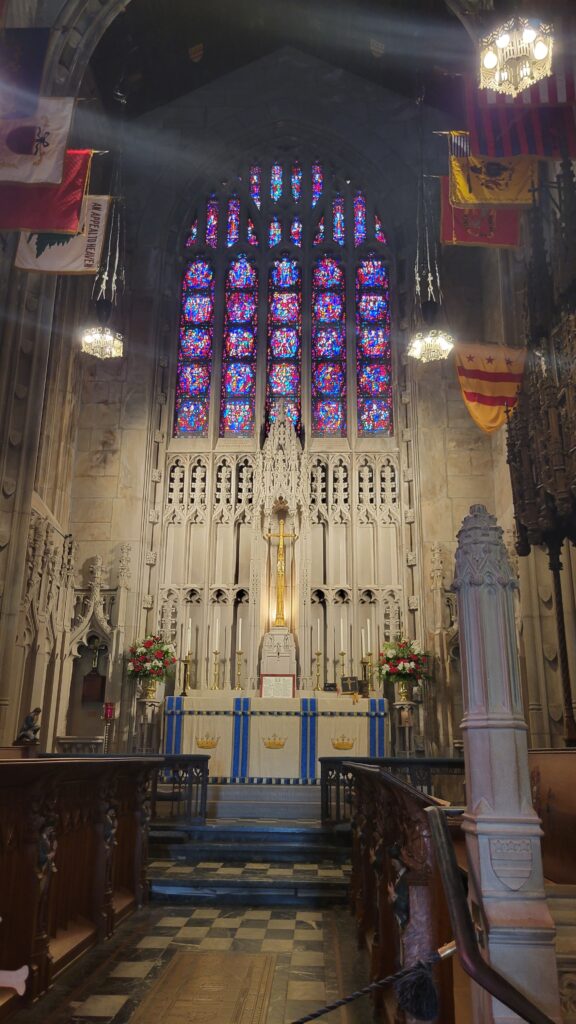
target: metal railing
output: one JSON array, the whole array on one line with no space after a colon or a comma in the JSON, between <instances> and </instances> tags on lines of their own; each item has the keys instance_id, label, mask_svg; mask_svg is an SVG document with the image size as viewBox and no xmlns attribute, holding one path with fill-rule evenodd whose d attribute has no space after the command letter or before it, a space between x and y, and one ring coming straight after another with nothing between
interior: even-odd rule
<instances>
[{"instance_id":1,"label":"metal railing","mask_svg":"<svg viewBox=\"0 0 576 1024\"><path fill-rule=\"evenodd\" d=\"M529 1024L555 1024L552 1020L527 997L501 975L482 957L467 901L460 872L443 810L439 808L431 807L424 812L429 816L434 852L444 890L456 945L456 951L463 968L474 981Z\"/></svg>"},{"instance_id":2,"label":"metal railing","mask_svg":"<svg viewBox=\"0 0 576 1024\"><path fill-rule=\"evenodd\" d=\"M152 786L151 799L152 818L157 822L178 820L187 822L204 823L206 818L209 755L166 755L155 774ZM166 807L166 813L162 813Z\"/></svg>"},{"instance_id":3,"label":"metal railing","mask_svg":"<svg viewBox=\"0 0 576 1024\"><path fill-rule=\"evenodd\" d=\"M378 768L382 768L411 785L420 792L459 804L465 804L464 777L464 758L363 758L321 757L321 814L323 824L341 824L351 821L353 810L354 777L349 765L367 765Z\"/></svg>"}]
</instances>

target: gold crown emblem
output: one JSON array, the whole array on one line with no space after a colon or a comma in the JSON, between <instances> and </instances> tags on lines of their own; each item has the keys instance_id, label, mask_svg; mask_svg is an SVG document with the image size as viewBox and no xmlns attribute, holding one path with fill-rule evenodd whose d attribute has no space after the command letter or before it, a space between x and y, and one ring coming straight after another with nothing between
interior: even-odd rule
<instances>
[{"instance_id":1,"label":"gold crown emblem","mask_svg":"<svg viewBox=\"0 0 576 1024\"><path fill-rule=\"evenodd\" d=\"M274 733L272 736L263 739L264 744L266 748L274 750L279 749L283 749L286 743L287 737L283 738Z\"/></svg>"},{"instance_id":2,"label":"gold crown emblem","mask_svg":"<svg viewBox=\"0 0 576 1024\"><path fill-rule=\"evenodd\" d=\"M211 736L206 733L204 736L200 736L196 738L196 744L198 748L203 749L213 749L217 747L219 741L219 737Z\"/></svg>"},{"instance_id":3,"label":"gold crown emblem","mask_svg":"<svg viewBox=\"0 0 576 1024\"><path fill-rule=\"evenodd\" d=\"M337 750L348 750L352 749L355 743L355 739L351 739L344 735L343 735L332 738L331 740L333 748Z\"/></svg>"}]
</instances>

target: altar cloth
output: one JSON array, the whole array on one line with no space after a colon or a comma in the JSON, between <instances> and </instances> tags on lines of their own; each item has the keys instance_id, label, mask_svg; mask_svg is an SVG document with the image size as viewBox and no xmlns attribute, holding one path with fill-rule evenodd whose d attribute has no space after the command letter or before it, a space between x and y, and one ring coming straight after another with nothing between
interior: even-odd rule
<instances>
[{"instance_id":1,"label":"altar cloth","mask_svg":"<svg viewBox=\"0 0 576 1024\"><path fill-rule=\"evenodd\" d=\"M167 697L164 704L165 727L165 753L170 754L210 754L209 770L211 782L315 784L320 778L319 758L325 756L385 756L387 724L386 700L378 696L360 699L355 705L351 696L318 694L288 698L264 698L230 693L202 693L186 697Z\"/></svg>"}]
</instances>

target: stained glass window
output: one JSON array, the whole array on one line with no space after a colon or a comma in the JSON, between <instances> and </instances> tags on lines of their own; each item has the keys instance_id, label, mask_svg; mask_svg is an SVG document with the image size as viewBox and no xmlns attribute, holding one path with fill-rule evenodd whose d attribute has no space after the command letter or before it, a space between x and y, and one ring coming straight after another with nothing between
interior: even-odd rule
<instances>
[{"instance_id":1,"label":"stained glass window","mask_svg":"<svg viewBox=\"0 0 576 1024\"><path fill-rule=\"evenodd\" d=\"M216 249L218 238L219 204L215 196L211 196L208 201L206 207L206 244Z\"/></svg>"},{"instance_id":2,"label":"stained glass window","mask_svg":"<svg viewBox=\"0 0 576 1024\"><path fill-rule=\"evenodd\" d=\"M207 431L209 406L214 313L214 270L211 262L198 257L188 264L183 278L180 326L180 340L177 371L174 435L205 435Z\"/></svg>"},{"instance_id":3,"label":"stained glass window","mask_svg":"<svg viewBox=\"0 0 576 1024\"><path fill-rule=\"evenodd\" d=\"M321 163L315 162L312 166L312 206L315 206L318 202L322 194L323 188L323 169Z\"/></svg>"},{"instance_id":4,"label":"stained glass window","mask_svg":"<svg viewBox=\"0 0 576 1024\"><path fill-rule=\"evenodd\" d=\"M252 165L249 172L250 194L252 200L259 210L261 206L261 168L257 165Z\"/></svg>"},{"instance_id":5,"label":"stained glass window","mask_svg":"<svg viewBox=\"0 0 576 1024\"><path fill-rule=\"evenodd\" d=\"M276 202L281 198L283 189L283 172L282 165L278 163L274 163L271 169L270 188L270 196L273 201Z\"/></svg>"},{"instance_id":6,"label":"stained glass window","mask_svg":"<svg viewBox=\"0 0 576 1024\"><path fill-rule=\"evenodd\" d=\"M366 200L363 192L357 191L354 197L354 243L356 247L362 244L366 239Z\"/></svg>"},{"instance_id":7,"label":"stained glass window","mask_svg":"<svg viewBox=\"0 0 576 1024\"><path fill-rule=\"evenodd\" d=\"M333 225L333 238L334 242L342 246L345 244L345 228L344 205L344 201L342 196L335 196L332 203Z\"/></svg>"},{"instance_id":8,"label":"stained glass window","mask_svg":"<svg viewBox=\"0 0 576 1024\"><path fill-rule=\"evenodd\" d=\"M186 239L186 247L189 248L193 246L197 242L198 232L198 221L196 217L191 223L189 233Z\"/></svg>"},{"instance_id":9,"label":"stained glass window","mask_svg":"<svg viewBox=\"0 0 576 1024\"><path fill-rule=\"evenodd\" d=\"M251 435L254 429L254 413L256 382L258 277L256 269L245 254L241 254L230 262L226 277L220 423L220 436Z\"/></svg>"},{"instance_id":10,"label":"stained glass window","mask_svg":"<svg viewBox=\"0 0 576 1024\"><path fill-rule=\"evenodd\" d=\"M324 216L319 218L313 240L313 245L317 245L321 244L324 240L325 234L325 220Z\"/></svg>"},{"instance_id":11,"label":"stained glass window","mask_svg":"<svg viewBox=\"0 0 576 1024\"><path fill-rule=\"evenodd\" d=\"M388 244L388 240L383 228L382 222L378 214L375 214L374 221L374 232L376 241L384 244Z\"/></svg>"},{"instance_id":12,"label":"stained glass window","mask_svg":"<svg viewBox=\"0 0 576 1024\"><path fill-rule=\"evenodd\" d=\"M182 286L174 436L207 434L212 362L221 367L220 436L251 436L259 426L255 421L257 358L266 359L265 424L277 417L280 400L298 428L302 420L302 321L310 324L310 394L305 395L307 413L311 415L312 435L343 437L347 431L347 345L350 352L355 324L355 375L359 435L391 434L392 428L389 277L383 253L388 243L382 220L361 188L354 184L348 193L340 192L320 160L309 161L293 158L264 165L254 161L231 186L207 196L204 209L197 209L186 225L184 244L188 262ZM266 273L267 289L259 305L267 305L267 329L258 354L259 272ZM307 252L314 252L311 279L304 279L300 263L309 266ZM214 288L216 272L222 288L222 296ZM356 285L353 310L351 284Z\"/></svg>"},{"instance_id":13,"label":"stained glass window","mask_svg":"<svg viewBox=\"0 0 576 1024\"><path fill-rule=\"evenodd\" d=\"M229 199L228 206L227 233L226 242L227 246L231 247L239 241L240 220L240 201L238 196L234 196Z\"/></svg>"},{"instance_id":14,"label":"stained glass window","mask_svg":"<svg viewBox=\"0 0 576 1024\"><path fill-rule=\"evenodd\" d=\"M312 284L312 431L314 435L327 436L344 436L346 432L346 339L345 316L345 274L340 261L330 256L322 256L314 264Z\"/></svg>"},{"instance_id":15,"label":"stained glass window","mask_svg":"<svg viewBox=\"0 0 576 1024\"><path fill-rule=\"evenodd\" d=\"M292 198L296 201L300 200L302 185L302 168L299 162L297 161L292 164L291 175L291 188Z\"/></svg>"},{"instance_id":16,"label":"stained glass window","mask_svg":"<svg viewBox=\"0 0 576 1024\"><path fill-rule=\"evenodd\" d=\"M297 429L300 425L300 370L301 348L301 272L297 262L284 256L274 261L269 274L268 313L268 338L266 416L268 424L277 417L281 401Z\"/></svg>"},{"instance_id":17,"label":"stained glass window","mask_svg":"<svg viewBox=\"0 0 576 1024\"><path fill-rule=\"evenodd\" d=\"M392 389L390 335L390 306L387 268L385 263L374 255L360 262L356 274L357 373L358 415L358 432L364 435L381 434L388 435L392 434Z\"/></svg>"},{"instance_id":18,"label":"stained glass window","mask_svg":"<svg viewBox=\"0 0 576 1024\"><path fill-rule=\"evenodd\" d=\"M300 217L294 217L291 224L290 234L292 243L298 247L302 247L302 237L303 225Z\"/></svg>"},{"instance_id":19,"label":"stained glass window","mask_svg":"<svg viewBox=\"0 0 576 1024\"><path fill-rule=\"evenodd\" d=\"M280 220L278 217L274 216L270 221L269 230L269 246L272 248L280 243L282 236L282 228Z\"/></svg>"}]
</instances>

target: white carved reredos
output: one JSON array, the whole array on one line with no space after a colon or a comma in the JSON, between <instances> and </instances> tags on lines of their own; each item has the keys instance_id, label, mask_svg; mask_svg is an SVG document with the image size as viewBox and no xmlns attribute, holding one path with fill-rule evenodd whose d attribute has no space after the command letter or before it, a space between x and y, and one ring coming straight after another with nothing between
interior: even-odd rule
<instances>
[{"instance_id":1,"label":"white carved reredos","mask_svg":"<svg viewBox=\"0 0 576 1024\"><path fill-rule=\"evenodd\" d=\"M307 462L292 422L280 409L277 419L271 424L269 432L261 450L256 454L254 478L254 503L258 511L269 517L276 506L285 506L289 515L295 516L297 512L308 513L309 505L309 493L308 482L304 476L304 468Z\"/></svg>"}]
</instances>

